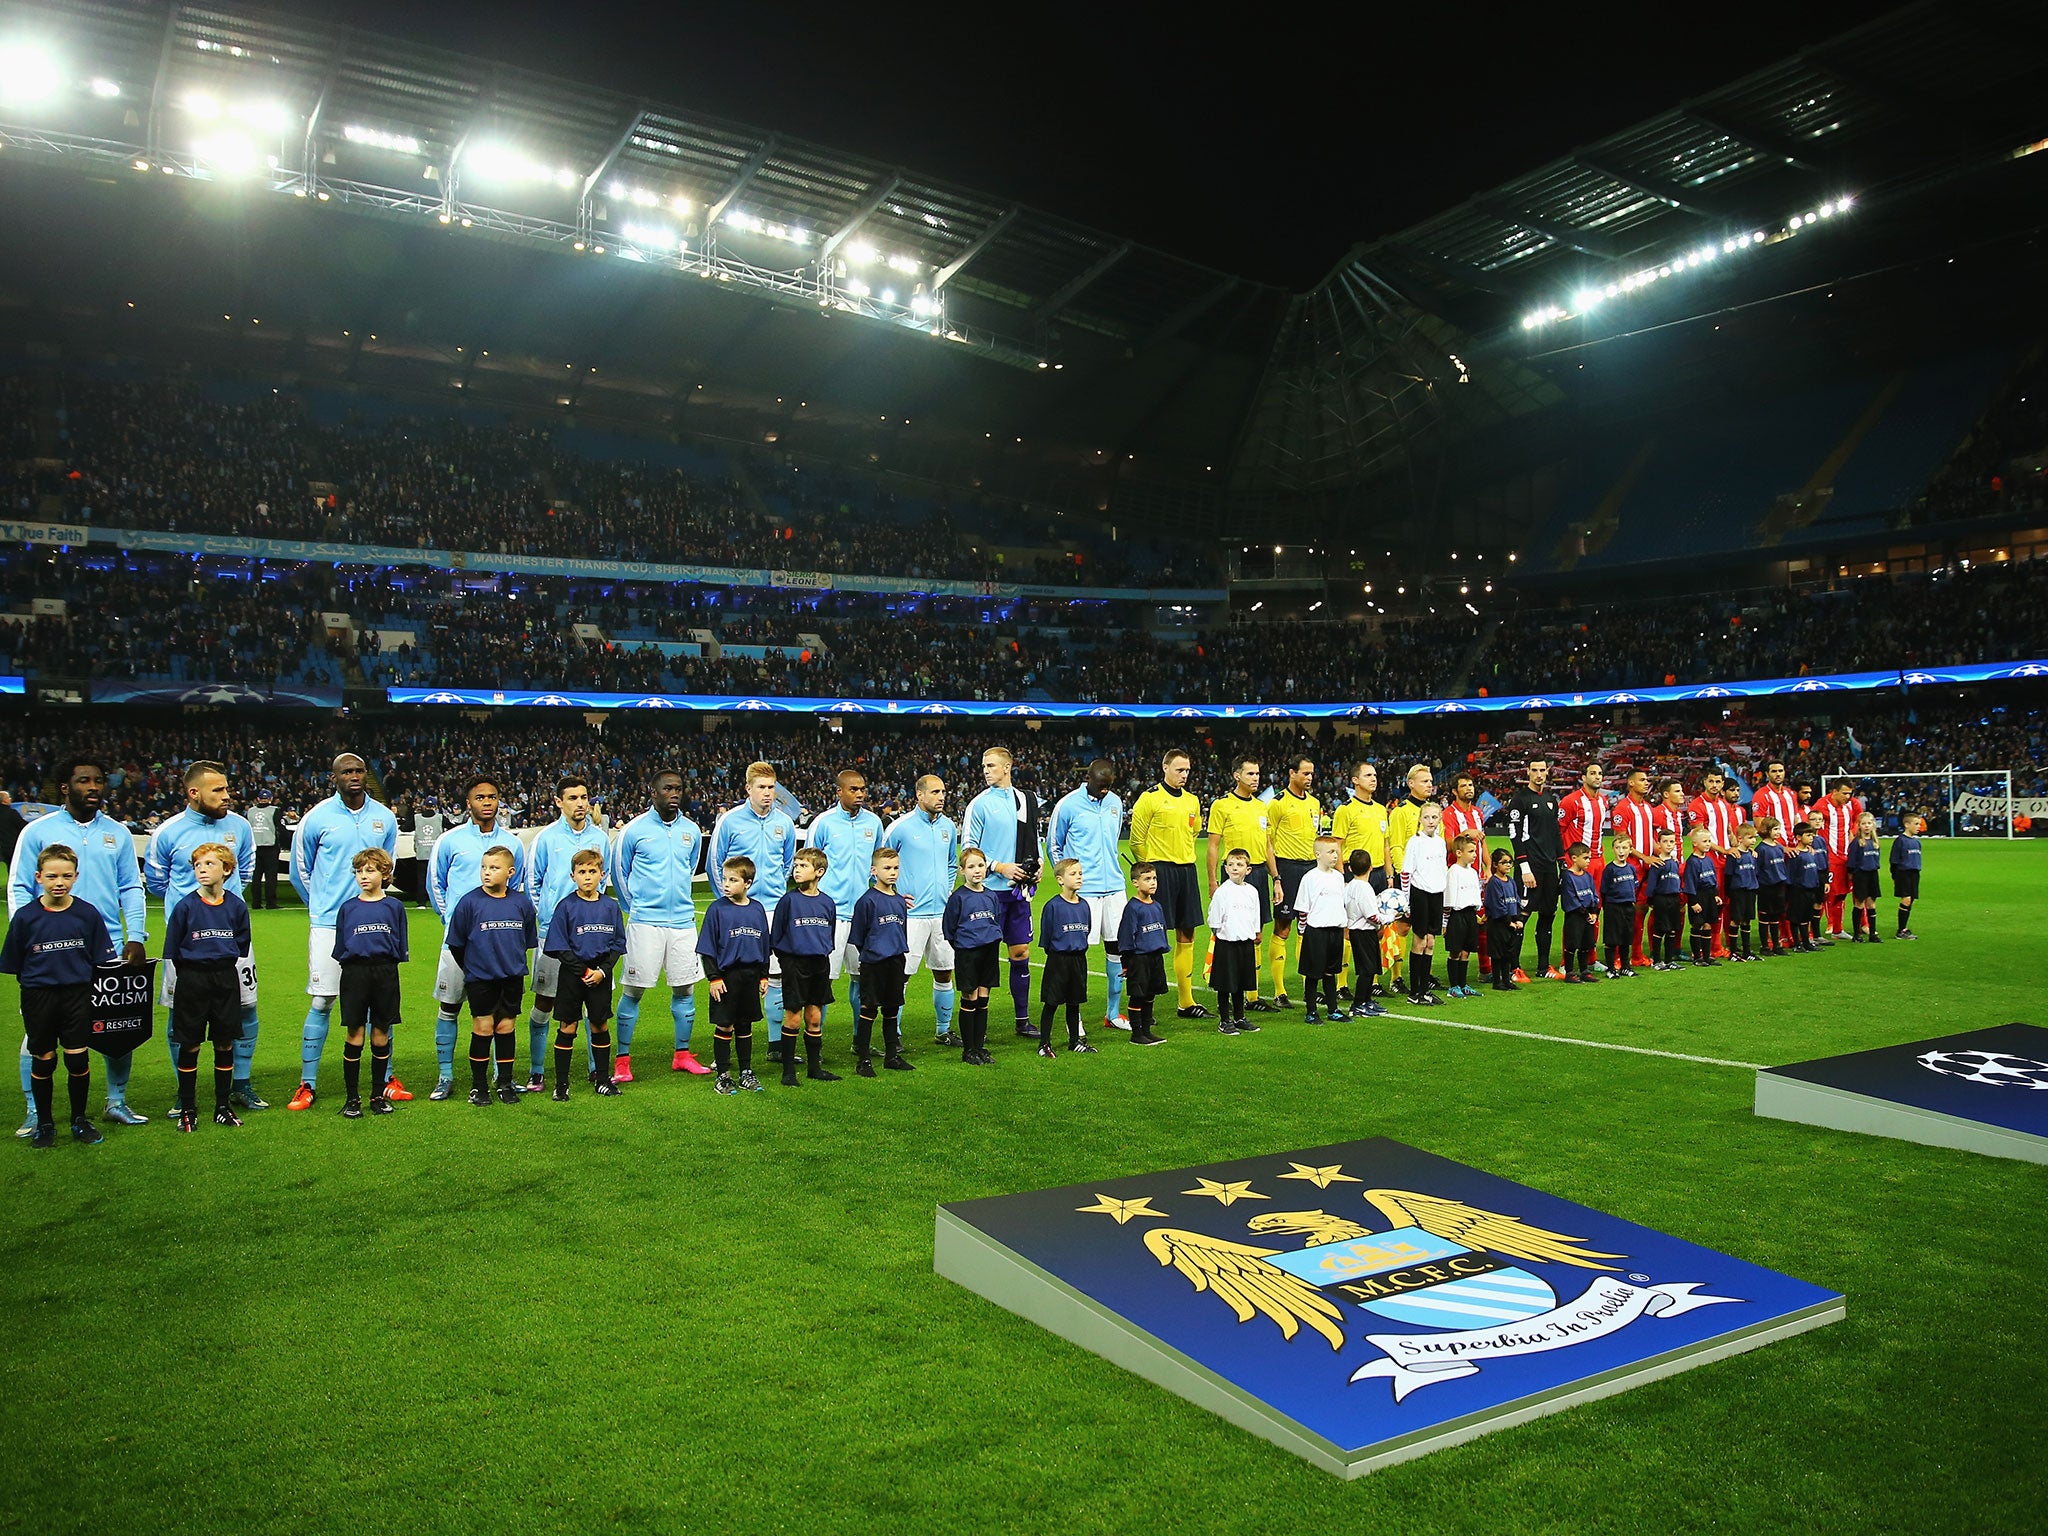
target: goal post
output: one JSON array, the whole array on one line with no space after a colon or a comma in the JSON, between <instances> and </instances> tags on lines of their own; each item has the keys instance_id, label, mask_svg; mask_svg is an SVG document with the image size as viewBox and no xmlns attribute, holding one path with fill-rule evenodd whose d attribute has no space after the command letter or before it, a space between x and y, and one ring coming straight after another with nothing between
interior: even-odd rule
<instances>
[{"instance_id":1,"label":"goal post","mask_svg":"<svg viewBox=\"0 0 2048 1536\"><path fill-rule=\"evenodd\" d=\"M2001 836L2013 841L2015 809L2011 771L1951 768L1917 773L1869 773L1839 772L1822 774L1821 791L1824 797L1831 783L1844 781L1853 785L1880 785L1881 823L1907 810L1921 810L1929 817L1928 834L1936 836Z\"/></svg>"}]
</instances>

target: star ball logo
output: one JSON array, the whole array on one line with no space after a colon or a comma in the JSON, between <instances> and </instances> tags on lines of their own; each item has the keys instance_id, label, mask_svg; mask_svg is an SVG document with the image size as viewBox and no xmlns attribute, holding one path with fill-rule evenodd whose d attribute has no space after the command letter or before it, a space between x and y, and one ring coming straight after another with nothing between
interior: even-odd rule
<instances>
[{"instance_id":1,"label":"star ball logo","mask_svg":"<svg viewBox=\"0 0 2048 1536\"><path fill-rule=\"evenodd\" d=\"M1996 1051L1935 1049L1915 1058L1921 1066L1935 1073L1990 1087L2048 1091L2048 1062Z\"/></svg>"}]
</instances>

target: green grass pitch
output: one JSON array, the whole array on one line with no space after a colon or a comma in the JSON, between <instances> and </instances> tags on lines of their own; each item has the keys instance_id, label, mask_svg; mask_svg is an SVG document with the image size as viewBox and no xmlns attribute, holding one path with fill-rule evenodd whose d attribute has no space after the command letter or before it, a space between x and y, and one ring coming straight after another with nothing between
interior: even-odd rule
<instances>
[{"instance_id":1,"label":"green grass pitch","mask_svg":"<svg viewBox=\"0 0 2048 1536\"><path fill-rule=\"evenodd\" d=\"M481 1110L431 1102L433 918L415 912L399 1069L420 1097L386 1120L342 1121L338 1029L315 1111L288 1115L303 1013L303 914L256 914L264 1019L256 1081L277 1107L234 1130L177 1135L159 1116L174 1091L160 1040L140 1054L130 1098L153 1119L95 1148L0 1149L1 1527L31 1531L945 1531L1857 1532L2041 1531L2048 1168L1754 1118L1748 1070L1388 1019L1312 1030L1294 1013L1241 1040L1167 1022L1168 1047L1039 1062L1014 1045L1005 999L996 998L993 1070L931 1050L929 988L906 1016L917 1072L726 1099L669 1069L665 992L651 996L627 1093ZM1846 1293L1846 1322L1345 1484L934 1276L931 1249L936 1203L1382 1133ZM2048 845L1931 844L1921 941L1576 991L1553 985L1443 1007L1441 1018L1742 1062L1784 1062L2038 1015ZM829 1025L828 1062L848 1071L844 1003Z\"/></svg>"}]
</instances>

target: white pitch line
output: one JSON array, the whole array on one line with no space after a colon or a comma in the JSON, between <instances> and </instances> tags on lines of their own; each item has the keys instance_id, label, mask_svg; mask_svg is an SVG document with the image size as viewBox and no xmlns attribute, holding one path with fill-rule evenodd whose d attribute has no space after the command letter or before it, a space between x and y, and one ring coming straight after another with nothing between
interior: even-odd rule
<instances>
[{"instance_id":1,"label":"white pitch line","mask_svg":"<svg viewBox=\"0 0 2048 1536\"><path fill-rule=\"evenodd\" d=\"M1390 1010L1383 1016L1442 1027L1512 1036L1524 1039L1652 1056L1751 1071L1765 1070L1764 1065L1661 1050L1625 1044L1558 1036L1457 1021L1441 1017L1411 1015Z\"/></svg>"}]
</instances>

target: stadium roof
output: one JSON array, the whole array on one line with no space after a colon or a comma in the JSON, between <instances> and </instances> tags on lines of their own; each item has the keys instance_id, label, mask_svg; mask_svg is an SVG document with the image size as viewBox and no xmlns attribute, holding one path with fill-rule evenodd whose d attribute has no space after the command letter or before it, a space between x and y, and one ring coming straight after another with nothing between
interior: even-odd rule
<instances>
[{"instance_id":1,"label":"stadium roof","mask_svg":"<svg viewBox=\"0 0 2048 1536\"><path fill-rule=\"evenodd\" d=\"M681 404L721 399L752 441L775 429L781 442L1137 521L1213 529L1232 512L1303 504L1319 517L1393 469L1566 398L1525 321L1709 247L1767 231L1771 247L1722 264L1714 282L1778 282L1796 258L1776 249L1797 212L1853 194L1861 227L2048 134L2048 26L2027 0L1923 0L1353 251L1310 293L1298 296L951 182L684 109L346 28L331 30L244 6L30 0L10 6L0 43L43 43L61 80L38 106L0 102L0 146L183 189L224 178L287 195L236 226L101 197L66 220L54 192L1 258L21 311L45 327L115 291L191 289L191 313L262 314L296 342L289 370L315 378L326 346L349 383L445 390L459 378L472 401L555 407L572 356L570 401L591 413L676 427ZM1670 281L1572 321L1576 329L1670 312ZM386 231L336 239L332 223L290 218L315 199L382 218ZM794 418L791 397L869 424L863 437ZM175 353L203 364L217 354L193 331Z\"/></svg>"}]
</instances>

